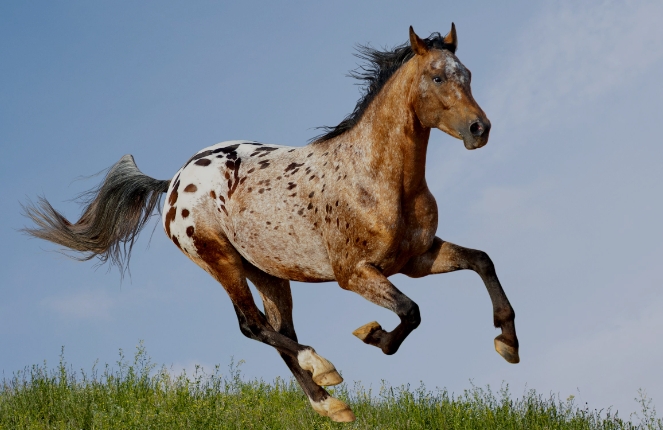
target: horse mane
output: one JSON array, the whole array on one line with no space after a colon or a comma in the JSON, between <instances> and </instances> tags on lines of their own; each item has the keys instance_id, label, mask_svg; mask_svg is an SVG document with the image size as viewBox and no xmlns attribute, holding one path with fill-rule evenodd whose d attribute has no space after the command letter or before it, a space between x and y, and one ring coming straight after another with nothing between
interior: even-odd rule
<instances>
[{"instance_id":1,"label":"horse mane","mask_svg":"<svg viewBox=\"0 0 663 430\"><path fill-rule=\"evenodd\" d=\"M338 136L353 128L359 122L367 108L389 79L400 67L413 57L414 53L409 42L405 43L383 51L373 48L368 45L357 45L355 56L367 63L349 72L348 76L360 81L361 91L361 96L352 112L348 115L336 126L322 126L317 128L325 132L312 138L309 142L314 144L326 141ZM429 49L445 49L454 52L456 47L444 42L443 36L438 32L434 32L427 38L423 39Z\"/></svg>"}]
</instances>

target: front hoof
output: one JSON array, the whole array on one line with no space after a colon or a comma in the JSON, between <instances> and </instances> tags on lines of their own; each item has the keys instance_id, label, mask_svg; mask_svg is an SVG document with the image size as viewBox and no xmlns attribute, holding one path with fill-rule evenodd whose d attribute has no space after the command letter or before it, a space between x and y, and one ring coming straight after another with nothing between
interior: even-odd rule
<instances>
[{"instance_id":1,"label":"front hoof","mask_svg":"<svg viewBox=\"0 0 663 430\"><path fill-rule=\"evenodd\" d=\"M332 386L337 385L343 382L343 379L339 373L334 369L333 369L325 373L316 375L313 376L313 380L317 385L322 386Z\"/></svg>"},{"instance_id":2,"label":"front hoof","mask_svg":"<svg viewBox=\"0 0 663 430\"><path fill-rule=\"evenodd\" d=\"M494 342L495 346L495 350L509 363L515 364L520 362L518 350L518 347L511 346L507 344L505 339L501 334L495 338Z\"/></svg>"},{"instance_id":3,"label":"front hoof","mask_svg":"<svg viewBox=\"0 0 663 430\"><path fill-rule=\"evenodd\" d=\"M372 334L378 330L382 330L382 328L378 322L373 321L355 330L352 334L359 338L361 340L367 343L367 339L369 339Z\"/></svg>"}]
</instances>

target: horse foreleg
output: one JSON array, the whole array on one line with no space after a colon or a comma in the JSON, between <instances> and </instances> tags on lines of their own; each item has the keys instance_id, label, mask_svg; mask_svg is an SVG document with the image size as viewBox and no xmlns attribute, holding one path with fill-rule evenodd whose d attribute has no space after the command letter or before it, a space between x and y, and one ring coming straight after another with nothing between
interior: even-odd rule
<instances>
[{"instance_id":1,"label":"horse foreleg","mask_svg":"<svg viewBox=\"0 0 663 430\"><path fill-rule=\"evenodd\" d=\"M340 287L359 294L368 300L392 311L398 315L401 321L399 325L391 332L386 331L376 322L369 323L352 332L365 343L378 347L387 355L394 354L408 335L419 325L421 320L418 305L400 291L381 273L373 266L366 264L361 264L349 276L338 279Z\"/></svg>"},{"instance_id":2,"label":"horse foreleg","mask_svg":"<svg viewBox=\"0 0 663 430\"><path fill-rule=\"evenodd\" d=\"M275 330L293 340L297 341L292 315L292 296L289 281L277 278L259 270L245 261L244 265L249 279L257 288L263 301L265 314L268 322ZM313 408L318 414L329 417L335 422L351 422L357 418L346 403L331 396L319 385L334 385L343 381L336 371L321 376L328 381L315 382L311 369L305 370L300 366L299 362L289 355L279 351L280 355L295 377L304 392L307 396Z\"/></svg>"},{"instance_id":3,"label":"horse foreleg","mask_svg":"<svg viewBox=\"0 0 663 430\"><path fill-rule=\"evenodd\" d=\"M515 329L515 313L497 277L493 263L487 254L483 251L466 248L444 241L437 237L429 250L420 256L414 257L401 269L401 273L411 277L421 277L429 275L467 269L472 270L479 274L485 284L493 305L494 327L501 328L502 333L495 338L495 349L508 363L519 363L518 349L519 345Z\"/></svg>"}]
</instances>

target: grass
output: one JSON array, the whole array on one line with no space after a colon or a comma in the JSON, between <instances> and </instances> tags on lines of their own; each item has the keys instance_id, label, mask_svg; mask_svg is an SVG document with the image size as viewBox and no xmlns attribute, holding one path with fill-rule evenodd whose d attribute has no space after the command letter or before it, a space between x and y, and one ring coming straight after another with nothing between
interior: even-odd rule
<instances>
[{"instance_id":1,"label":"grass","mask_svg":"<svg viewBox=\"0 0 663 430\"><path fill-rule=\"evenodd\" d=\"M643 412L632 418L638 422L622 419L609 411L593 411L577 407L572 397L562 400L554 396L543 396L532 390L513 400L506 385L496 393L489 388L472 387L457 396L442 390L429 391L422 385L415 389L405 386L396 388L384 386L376 393L357 384L351 388L344 384L333 389L333 395L349 403L358 418L353 424L337 424L314 413L295 381L278 379L271 384L260 380L244 381L237 364L231 363L227 377L222 375L218 365L210 375L198 367L191 377L184 373L174 376L165 367L159 368L151 362L142 344L137 349L133 362L128 361L120 349L120 358L115 367L105 365L101 373L95 364L90 375L83 372L74 372L66 363L62 354L58 368L49 370L46 364L29 367L2 382L0 389L0 429L333 429L597 429L663 429L663 419L658 419L650 401L641 391L639 401Z\"/></svg>"}]
</instances>

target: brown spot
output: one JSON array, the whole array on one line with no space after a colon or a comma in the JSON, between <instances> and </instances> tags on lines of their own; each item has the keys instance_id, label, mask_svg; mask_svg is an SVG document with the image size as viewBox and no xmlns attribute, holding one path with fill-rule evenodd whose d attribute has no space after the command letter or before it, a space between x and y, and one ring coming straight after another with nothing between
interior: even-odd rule
<instances>
[{"instance_id":1,"label":"brown spot","mask_svg":"<svg viewBox=\"0 0 663 430\"><path fill-rule=\"evenodd\" d=\"M291 172L291 175L293 175L299 171L299 168L296 169Z\"/></svg>"},{"instance_id":2,"label":"brown spot","mask_svg":"<svg viewBox=\"0 0 663 430\"><path fill-rule=\"evenodd\" d=\"M261 161L257 164L260 164L260 169L264 169L268 167L270 165L269 160L264 160L262 161Z\"/></svg>"},{"instance_id":3,"label":"brown spot","mask_svg":"<svg viewBox=\"0 0 663 430\"><path fill-rule=\"evenodd\" d=\"M350 240L349 238L346 238L346 244L348 244Z\"/></svg>"},{"instance_id":4,"label":"brown spot","mask_svg":"<svg viewBox=\"0 0 663 430\"><path fill-rule=\"evenodd\" d=\"M178 197L178 188L180 184L179 180L177 180L174 185L168 200L168 202L170 206L174 206L177 201Z\"/></svg>"},{"instance_id":5,"label":"brown spot","mask_svg":"<svg viewBox=\"0 0 663 430\"><path fill-rule=\"evenodd\" d=\"M315 174L313 175L309 178L309 181L313 180L315 178Z\"/></svg>"},{"instance_id":6,"label":"brown spot","mask_svg":"<svg viewBox=\"0 0 663 430\"><path fill-rule=\"evenodd\" d=\"M300 208L302 209L299 209L297 213L299 214L297 215L301 215L299 216L303 215L304 209L305 208Z\"/></svg>"},{"instance_id":7,"label":"brown spot","mask_svg":"<svg viewBox=\"0 0 663 430\"><path fill-rule=\"evenodd\" d=\"M260 154L259 157L262 157L269 154L271 151L275 151L279 148L268 147L264 146L265 147L260 147L256 149L255 150L250 156L254 156Z\"/></svg>"},{"instance_id":8,"label":"brown spot","mask_svg":"<svg viewBox=\"0 0 663 430\"><path fill-rule=\"evenodd\" d=\"M188 226L186 230L186 233L188 237L192 237L194 233L194 227L192 226Z\"/></svg>"},{"instance_id":9,"label":"brown spot","mask_svg":"<svg viewBox=\"0 0 663 430\"><path fill-rule=\"evenodd\" d=\"M308 210L311 210L313 207L312 203L309 203L307 207Z\"/></svg>"},{"instance_id":10,"label":"brown spot","mask_svg":"<svg viewBox=\"0 0 663 430\"><path fill-rule=\"evenodd\" d=\"M186 192L192 192L192 193L197 191L197 186L193 184L190 184L186 186L184 190Z\"/></svg>"},{"instance_id":11,"label":"brown spot","mask_svg":"<svg viewBox=\"0 0 663 430\"><path fill-rule=\"evenodd\" d=\"M367 245L367 241L365 239L362 243L363 246L366 246Z\"/></svg>"},{"instance_id":12,"label":"brown spot","mask_svg":"<svg viewBox=\"0 0 663 430\"><path fill-rule=\"evenodd\" d=\"M313 222L315 223L313 224L316 229L318 227L318 223L317 222Z\"/></svg>"},{"instance_id":13,"label":"brown spot","mask_svg":"<svg viewBox=\"0 0 663 430\"><path fill-rule=\"evenodd\" d=\"M171 236L170 229L170 225L174 220L176 216L176 207L171 207L167 213L165 219L165 223L164 221L167 236L169 237Z\"/></svg>"},{"instance_id":14,"label":"brown spot","mask_svg":"<svg viewBox=\"0 0 663 430\"><path fill-rule=\"evenodd\" d=\"M289 153L296 151L294 150L296 149L292 149L287 152Z\"/></svg>"},{"instance_id":15,"label":"brown spot","mask_svg":"<svg viewBox=\"0 0 663 430\"><path fill-rule=\"evenodd\" d=\"M274 230L276 230L280 227L278 225L274 227Z\"/></svg>"},{"instance_id":16,"label":"brown spot","mask_svg":"<svg viewBox=\"0 0 663 430\"><path fill-rule=\"evenodd\" d=\"M276 180L281 180L282 178L282 176L278 176L277 178L276 176Z\"/></svg>"},{"instance_id":17,"label":"brown spot","mask_svg":"<svg viewBox=\"0 0 663 430\"><path fill-rule=\"evenodd\" d=\"M181 250L182 250L181 246L177 237L175 236L173 236L172 239L173 243Z\"/></svg>"},{"instance_id":18,"label":"brown spot","mask_svg":"<svg viewBox=\"0 0 663 430\"><path fill-rule=\"evenodd\" d=\"M315 192L313 190L309 195L308 197L311 198L314 196Z\"/></svg>"},{"instance_id":19,"label":"brown spot","mask_svg":"<svg viewBox=\"0 0 663 430\"><path fill-rule=\"evenodd\" d=\"M267 225L271 225L271 222L269 221L266 222Z\"/></svg>"},{"instance_id":20,"label":"brown spot","mask_svg":"<svg viewBox=\"0 0 663 430\"><path fill-rule=\"evenodd\" d=\"M375 197L364 188L360 186L359 189L359 202L362 206L367 207L373 207L376 205L376 201Z\"/></svg>"},{"instance_id":21,"label":"brown spot","mask_svg":"<svg viewBox=\"0 0 663 430\"><path fill-rule=\"evenodd\" d=\"M225 203L225 198L224 197L220 195L219 198L221 201Z\"/></svg>"},{"instance_id":22,"label":"brown spot","mask_svg":"<svg viewBox=\"0 0 663 430\"><path fill-rule=\"evenodd\" d=\"M335 171L338 171L340 166L341 165L337 165L335 168Z\"/></svg>"},{"instance_id":23,"label":"brown spot","mask_svg":"<svg viewBox=\"0 0 663 430\"><path fill-rule=\"evenodd\" d=\"M235 162L231 160L227 160L229 161L226 161L226 167L231 170L234 170L235 168Z\"/></svg>"},{"instance_id":24,"label":"brown spot","mask_svg":"<svg viewBox=\"0 0 663 430\"><path fill-rule=\"evenodd\" d=\"M207 150L195 155L188 160L184 167L188 166L188 164L196 160L202 159L202 158L212 154L216 151L208 150Z\"/></svg>"},{"instance_id":25,"label":"brown spot","mask_svg":"<svg viewBox=\"0 0 663 430\"><path fill-rule=\"evenodd\" d=\"M249 173L253 173L255 170L255 168L252 168L248 170L247 173L247 174Z\"/></svg>"},{"instance_id":26,"label":"brown spot","mask_svg":"<svg viewBox=\"0 0 663 430\"><path fill-rule=\"evenodd\" d=\"M328 152L326 152L321 155L324 156L328 155Z\"/></svg>"},{"instance_id":27,"label":"brown spot","mask_svg":"<svg viewBox=\"0 0 663 430\"><path fill-rule=\"evenodd\" d=\"M339 226L339 218L336 219L337 229Z\"/></svg>"},{"instance_id":28,"label":"brown spot","mask_svg":"<svg viewBox=\"0 0 663 430\"><path fill-rule=\"evenodd\" d=\"M293 197L297 196L297 194L296 192L294 193L288 196Z\"/></svg>"},{"instance_id":29,"label":"brown spot","mask_svg":"<svg viewBox=\"0 0 663 430\"><path fill-rule=\"evenodd\" d=\"M221 205L221 210L223 210L223 211L226 215L227 217L228 215L228 213L225 206L223 205Z\"/></svg>"},{"instance_id":30,"label":"brown spot","mask_svg":"<svg viewBox=\"0 0 663 430\"><path fill-rule=\"evenodd\" d=\"M210 191L210 196L212 199L216 199L216 195L215 191L211 190L213 191Z\"/></svg>"},{"instance_id":31,"label":"brown spot","mask_svg":"<svg viewBox=\"0 0 663 430\"><path fill-rule=\"evenodd\" d=\"M239 183L240 185L244 183L244 182L247 178L246 176L242 178L241 178Z\"/></svg>"},{"instance_id":32,"label":"brown spot","mask_svg":"<svg viewBox=\"0 0 663 430\"><path fill-rule=\"evenodd\" d=\"M349 227L349 223L346 223L346 229L350 228Z\"/></svg>"},{"instance_id":33,"label":"brown spot","mask_svg":"<svg viewBox=\"0 0 663 430\"><path fill-rule=\"evenodd\" d=\"M313 154L314 153L309 153L307 156L307 158L312 156Z\"/></svg>"},{"instance_id":34,"label":"brown spot","mask_svg":"<svg viewBox=\"0 0 663 430\"><path fill-rule=\"evenodd\" d=\"M285 172L287 172L291 170L294 170L304 165L304 163L299 164L294 162L290 164L285 168Z\"/></svg>"},{"instance_id":35,"label":"brown spot","mask_svg":"<svg viewBox=\"0 0 663 430\"><path fill-rule=\"evenodd\" d=\"M182 217L184 218L188 217L190 213L189 210L185 209L183 209L181 213Z\"/></svg>"},{"instance_id":36,"label":"brown spot","mask_svg":"<svg viewBox=\"0 0 663 430\"><path fill-rule=\"evenodd\" d=\"M226 171L224 174L225 179L229 179L230 177L230 172Z\"/></svg>"},{"instance_id":37,"label":"brown spot","mask_svg":"<svg viewBox=\"0 0 663 430\"><path fill-rule=\"evenodd\" d=\"M289 182L289 184L287 188L289 190L291 190L297 186L298 185L292 182Z\"/></svg>"},{"instance_id":38,"label":"brown spot","mask_svg":"<svg viewBox=\"0 0 663 430\"><path fill-rule=\"evenodd\" d=\"M260 188L258 192L261 194L264 193L265 189L264 188Z\"/></svg>"},{"instance_id":39,"label":"brown spot","mask_svg":"<svg viewBox=\"0 0 663 430\"><path fill-rule=\"evenodd\" d=\"M318 210L317 206L315 209L315 213L317 214Z\"/></svg>"},{"instance_id":40,"label":"brown spot","mask_svg":"<svg viewBox=\"0 0 663 430\"><path fill-rule=\"evenodd\" d=\"M253 189L250 187L248 187L247 192L250 192L248 193L252 192Z\"/></svg>"},{"instance_id":41,"label":"brown spot","mask_svg":"<svg viewBox=\"0 0 663 430\"><path fill-rule=\"evenodd\" d=\"M212 163L211 162L210 160L205 158L202 158L198 160L193 164L197 165L202 166L207 166Z\"/></svg>"}]
</instances>

